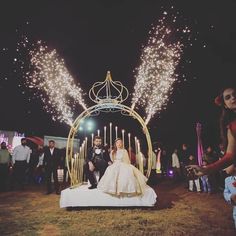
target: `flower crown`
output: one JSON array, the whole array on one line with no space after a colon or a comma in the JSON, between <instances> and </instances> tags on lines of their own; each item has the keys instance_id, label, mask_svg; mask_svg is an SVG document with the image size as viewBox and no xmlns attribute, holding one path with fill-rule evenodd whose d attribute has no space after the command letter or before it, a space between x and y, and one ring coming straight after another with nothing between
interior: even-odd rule
<instances>
[{"instance_id":1,"label":"flower crown","mask_svg":"<svg viewBox=\"0 0 236 236\"><path fill-rule=\"evenodd\" d=\"M123 140L120 138L116 138L114 142L115 143L119 140Z\"/></svg>"},{"instance_id":2,"label":"flower crown","mask_svg":"<svg viewBox=\"0 0 236 236\"><path fill-rule=\"evenodd\" d=\"M214 101L217 106L222 106L223 104L223 100L221 95L218 95L215 99Z\"/></svg>"}]
</instances>

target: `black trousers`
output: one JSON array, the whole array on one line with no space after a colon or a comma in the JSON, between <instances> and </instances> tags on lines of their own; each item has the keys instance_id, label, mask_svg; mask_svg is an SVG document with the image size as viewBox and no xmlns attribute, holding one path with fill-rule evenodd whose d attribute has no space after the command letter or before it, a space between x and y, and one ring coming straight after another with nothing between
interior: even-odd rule
<instances>
[{"instance_id":1,"label":"black trousers","mask_svg":"<svg viewBox=\"0 0 236 236\"><path fill-rule=\"evenodd\" d=\"M86 176L89 180L92 186L96 185L97 183L96 179L94 175L94 172L95 171L99 171L99 180L101 179L104 174L107 167L107 162L103 160L98 160L100 161L96 161L96 163L93 163L95 167L95 168L93 172L89 170L89 166L87 162L84 166L84 172L86 175Z\"/></svg>"},{"instance_id":2,"label":"black trousers","mask_svg":"<svg viewBox=\"0 0 236 236\"><path fill-rule=\"evenodd\" d=\"M27 162L25 161L15 161L14 168L14 180L15 184L17 184L22 190L24 186L24 184L26 174Z\"/></svg>"},{"instance_id":3,"label":"black trousers","mask_svg":"<svg viewBox=\"0 0 236 236\"><path fill-rule=\"evenodd\" d=\"M46 178L47 190L48 192L52 192L52 188L51 175L53 175L54 185L55 190L56 192L59 191L59 185L58 181L57 168L53 167L47 167L46 170Z\"/></svg>"},{"instance_id":4,"label":"black trousers","mask_svg":"<svg viewBox=\"0 0 236 236\"><path fill-rule=\"evenodd\" d=\"M5 191L7 190L8 176L8 164L0 164L0 191Z\"/></svg>"}]
</instances>

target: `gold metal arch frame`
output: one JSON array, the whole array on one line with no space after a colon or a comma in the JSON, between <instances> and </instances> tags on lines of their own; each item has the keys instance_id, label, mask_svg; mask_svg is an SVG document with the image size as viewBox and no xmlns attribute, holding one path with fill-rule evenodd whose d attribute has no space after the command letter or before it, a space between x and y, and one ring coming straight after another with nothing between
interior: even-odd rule
<instances>
[{"instance_id":1,"label":"gold metal arch frame","mask_svg":"<svg viewBox=\"0 0 236 236\"><path fill-rule=\"evenodd\" d=\"M142 118L138 113L129 107L125 105L121 104L128 96L128 90L120 83L118 85L122 87L122 91L126 93L124 97L121 96L123 95L119 92L117 96L112 96L111 91L111 87L114 82L117 86L117 81L112 82L111 76L109 71L106 78L107 79L103 82L106 83L105 90L106 94L102 96L98 96L93 90L94 86L90 90L89 94L94 96L93 100L99 104L92 106L88 108L79 115L74 122L70 130L67 141L66 158L66 162L68 170L69 175L71 180L71 186L74 187L79 185L83 183L83 171L84 161L86 157L86 152L87 148L85 143L77 154L73 154L74 144L74 139L75 135L78 131L82 121L84 119L95 114L99 114L101 112L120 112L129 116L137 120L140 124L146 137L148 148L148 167L147 171L146 176L149 177L151 171L152 165L152 144L150 134L144 120ZM101 92L101 89L98 89L99 93ZM99 84L102 86L105 84ZM94 84L97 86L97 83Z\"/></svg>"}]
</instances>

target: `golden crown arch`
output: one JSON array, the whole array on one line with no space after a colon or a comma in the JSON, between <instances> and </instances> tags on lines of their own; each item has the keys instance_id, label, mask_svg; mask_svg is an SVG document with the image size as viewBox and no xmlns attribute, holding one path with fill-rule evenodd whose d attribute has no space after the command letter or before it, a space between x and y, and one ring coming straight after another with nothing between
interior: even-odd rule
<instances>
[{"instance_id":1,"label":"golden crown arch","mask_svg":"<svg viewBox=\"0 0 236 236\"><path fill-rule=\"evenodd\" d=\"M83 183L83 169L84 161L86 157L86 153L87 147L81 148L79 153L73 154L74 143L74 139L75 135L78 131L82 120L92 115L98 114L101 112L115 112L119 111L123 114L127 115L137 120L140 124L145 134L148 147L148 169L146 175L148 178L151 172L152 164L152 144L150 134L143 118L133 109L123 104L122 104L128 97L129 93L127 87L123 86L121 82L117 81L113 81L110 73L108 70L105 81L99 82L94 83L92 87L89 92L89 98L97 104L88 108L79 115L75 120L70 130L67 141L66 156L66 163L68 168L68 172L71 180L71 186L74 187L79 185Z\"/></svg>"}]
</instances>

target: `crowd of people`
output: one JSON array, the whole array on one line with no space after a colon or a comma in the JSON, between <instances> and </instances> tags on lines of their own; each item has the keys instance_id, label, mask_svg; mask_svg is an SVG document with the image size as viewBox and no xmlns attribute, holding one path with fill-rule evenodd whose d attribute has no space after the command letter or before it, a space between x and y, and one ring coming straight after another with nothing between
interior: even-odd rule
<instances>
[{"instance_id":1,"label":"crowd of people","mask_svg":"<svg viewBox=\"0 0 236 236\"><path fill-rule=\"evenodd\" d=\"M189 173L186 169L186 166L191 165L196 165L198 161L194 152L189 150L188 144L183 144L181 150L175 148L172 154L165 156L167 164L163 165L163 171L167 176L171 169L173 172L173 179L177 182L183 181L190 191L196 190L198 192L211 193L215 193L221 191L223 191L224 187L224 181L227 176L226 170L219 170L213 173L207 174L199 177L193 173ZM221 143L219 147L214 150L212 146L207 146L202 157L202 166L205 167L210 164L214 163L221 159L225 153L225 151Z\"/></svg>"},{"instance_id":2,"label":"crowd of people","mask_svg":"<svg viewBox=\"0 0 236 236\"><path fill-rule=\"evenodd\" d=\"M44 147L40 145L32 149L27 146L27 138L21 138L21 144L15 147L12 153L9 152L5 143L1 143L0 156L0 191L20 190L23 191L26 185L37 184L46 184L46 194L50 194L55 191L56 194L60 194L61 187L60 179L58 175L58 170L63 170L63 177L62 181L64 186L68 186L70 179L66 177L67 170L66 163L66 154L65 149L59 149L54 146L56 145L54 140L49 141L48 146ZM137 176L131 180L129 187L133 185L133 192L141 193L144 185L146 185L147 178L135 167L138 167L138 162L135 155L132 150L127 150L123 148L123 143L121 139L117 139L114 144L114 148L111 152L107 147L102 145L102 138L98 136L94 138L94 146L88 149L88 153L84 167L84 177L86 182L88 179L91 185L89 189L97 188L97 181L93 172L99 170L100 178L101 179L109 165L113 164L112 168L117 167L119 162L119 168L122 166L122 171L129 174L134 172L136 174L128 176ZM125 162L122 155L113 155L115 149L119 154L122 149L125 155ZM125 180L129 179L126 175L125 179L123 173L116 177ZM103 179L110 182L111 177L108 177ZM123 187L121 187L122 191L118 194L125 194ZM118 168L115 168L113 174L116 173ZM124 171L130 168L132 172ZM101 187L101 182L99 188L104 188L105 184ZM146 162L143 157L144 167ZM121 181L126 187L126 183ZM52 186L52 181L54 184L54 189ZM105 174L109 175L110 171ZM99 149L101 153L97 153ZM116 161L119 159L120 162Z\"/></svg>"},{"instance_id":3,"label":"crowd of people","mask_svg":"<svg viewBox=\"0 0 236 236\"><path fill-rule=\"evenodd\" d=\"M50 139L48 146L44 147L40 145L35 149L31 149L26 145L27 139L22 137L21 144L14 149L12 155L8 150L5 142L1 143L0 156L0 172L1 176L0 189L3 191L14 189L24 190L25 184L39 184L45 182L47 186L47 194L52 193L51 179L53 179L55 190L59 195L58 169L62 169L66 174L65 149L61 150L55 147L55 141ZM155 152L153 167L154 173L156 170L156 165L157 157L160 151L160 160L161 172L163 177L168 177L168 173L173 170L173 175L169 176L171 178L176 182L184 182L186 188L188 187L189 191L194 191L208 193L214 193L219 191L223 191L224 185L224 181L227 176L226 170L220 170L214 173L207 174L199 177L187 171L185 166L198 164L197 163L196 159L187 144L183 144L181 149L174 148L173 153L165 151L165 148L158 148ZM204 167L219 160L224 156L225 152L224 146L220 143L218 150L214 150L212 146L207 147L202 158ZM99 163L100 175L100 179L104 174L106 169L112 162L112 156L109 155L108 149L104 146L105 153L103 154L105 162ZM91 188L96 186L94 174L89 171L89 169L93 169L90 161L89 164L85 166L84 171L91 184ZM139 167L138 159L133 151L126 151L131 165ZM102 141L101 138L94 140L94 146L100 146ZM143 156L143 162L144 172L147 168L147 162L145 156ZM93 148L88 149L88 158L92 158L93 152ZM151 184L155 184L155 180L148 182Z\"/></svg>"},{"instance_id":4,"label":"crowd of people","mask_svg":"<svg viewBox=\"0 0 236 236\"><path fill-rule=\"evenodd\" d=\"M38 145L37 149L32 149L27 146L27 141L26 137L21 139L21 144L15 147L12 153L8 151L6 143L4 142L1 143L0 156L0 191L23 190L25 189L25 185L34 184L40 184L45 182L47 186L47 194L52 193L52 175L55 188L55 193L60 194L59 190L59 186L57 172L58 174L58 169L66 169L65 164L65 154L64 150L60 150L55 147L55 141L50 139L48 147L43 147L42 145Z\"/></svg>"}]
</instances>

